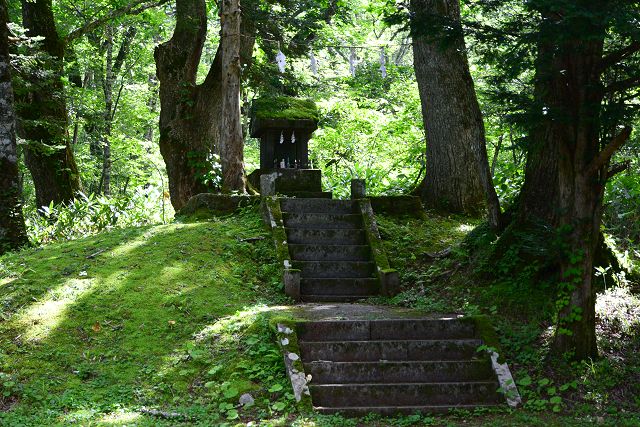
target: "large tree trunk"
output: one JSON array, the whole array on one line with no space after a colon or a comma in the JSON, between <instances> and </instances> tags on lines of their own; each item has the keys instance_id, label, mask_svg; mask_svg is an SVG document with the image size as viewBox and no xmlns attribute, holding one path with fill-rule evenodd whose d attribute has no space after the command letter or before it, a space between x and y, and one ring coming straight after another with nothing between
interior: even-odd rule
<instances>
[{"instance_id":1,"label":"large tree trunk","mask_svg":"<svg viewBox=\"0 0 640 427\"><path fill-rule=\"evenodd\" d=\"M176 210L182 208L191 196L208 190L202 177L210 170L207 166L207 159L218 137L211 131L212 123L216 121L216 108L220 92L219 78L208 76L203 85L196 86L197 69L201 56L207 28L206 6L204 0L176 0L176 25L173 36L169 41L158 46L155 51L155 58L160 88L161 111L160 116L160 150L166 165L172 204ZM217 53L209 74L216 73L219 68L220 57Z\"/></svg>"},{"instance_id":2,"label":"large tree trunk","mask_svg":"<svg viewBox=\"0 0 640 427\"><path fill-rule=\"evenodd\" d=\"M223 99L220 132L221 161L223 178L223 190L245 192L245 182L243 158L244 141L241 122L240 99L241 60L240 56L241 24L241 13L239 0L222 0L221 5L220 17L222 26L221 37L223 79L222 84L222 93Z\"/></svg>"},{"instance_id":3,"label":"large tree trunk","mask_svg":"<svg viewBox=\"0 0 640 427\"><path fill-rule=\"evenodd\" d=\"M534 86L534 122L529 134L529 145L527 149L527 159L525 167L525 180L519 196L518 213L517 219L522 225L533 222L558 227L560 218L558 180L558 156L556 146L558 138L562 138L563 130L558 128L558 123L554 120L549 120L548 109L549 102L553 102L555 95L551 90L553 75L553 55L554 49L553 42L542 35L539 42L536 63L536 76Z\"/></svg>"},{"instance_id":4,"label":"large tree trunk","mask_svg":"<svg viewBox=\"0 0 640 427\"><path fill-rule=\"evenodd\" d=\"M79 175L67 132L67 112L61 77L63 69L64 45L57 32L50 0L38 0L32 1L22 0L22 10L23 26L28 30L27 35L31 37L40 36L45 38L42 42L43 50L51 58L38 64L41 68L52 72L34 74L29 82L29 90L17 103L17 114L19 121L19 131L24 139L28 141L25 150L25 161L31 173L35 187L37 207L47 205L51 202L57 203L66 202L73 199L80 186Z\"/></svg>"},{"instance_id":5,"label":"large tree trunk","mask_svg":"<svg viewBox=\"0 0 640 427\"><path fill-rule=\"evenodd\" d=\"M559 309L557 326L552 349L555 354L566 355L576 359L584 359L597 356L595 325L595 294L593 284L593 267L599 240L604 190L609 174L609 160L616 150L629 136L628 128L602 149L600 120L604 91L600 76L607 22L599 22L605 2L585 2L579 2L578 9L566 13L555 9L540 11L545 19L540 30L541 45L536 76L539 95L544 111L541 122L533 134L544 153L534 153L533 162L537 163L526 178L531 180L525 187L529 199L537 190L540 201L534 203L526 198L522 201L532 210L527 214L538 216L558 225L563 237L565 253L560 262L562 278L558 302ZM543 199L545 203L557 204L557 209L537 208ZM545 184L544 192L532 186ZM542 162L546 159L548 169L545 173Z\"/></svg>"},{"instance_id":6,"label":"large tree trunk","mask_svg":"<svg viewBox=\"0 0 640 427\"><path fill-rule=\"evenodd\" d=\"M469 69L464 39L460 26L460 8L458 0L412 0L410 6L412 14L411 26L413 38L414 64L418 84L427 139L427 160L425 177L420 187L421 197L427 206L454 212L477 214L488 205L490 224L497 228L500 222L500 208L489 170L483 121ZM425 22L446 24L457 27L456 32L443 42L441 37L430 35Z\"/></svg>"},{"instance_id":7,"label":"large tree trunk","mask_svg":"<svg viewBox=\"0 0 640 427\"><path fill-rule=\"evenodd\" d=\"M196 85L196 74L206 33L206 10L204 0L177 0L176 27L171 40L158 46L155 51L157 74L160 84L160 149L166 165L172 204L177 211L184 206L191 196L211 189L204 181L205 175L211 171L207 161L211 153L219 152L220 124L222 104L222 54L220 45L203 84ZM240 52L242 65L249 65L255 37L255 28L249 23L243 23Z\"/></svg>"},{"instance_id":8,"label":"large tree trunk","mask_svg":"<svg viewBox=\"0 0 640 427\"><path fill-rule=\"evenodd\" d=\"M21 191L15 131L15 116L11 80L7 25L8 21L8 13L6 0L0 0L0 256L6 251L18 248L26 244L27 239L21 207Z\"/></svg>"}]
</instances>

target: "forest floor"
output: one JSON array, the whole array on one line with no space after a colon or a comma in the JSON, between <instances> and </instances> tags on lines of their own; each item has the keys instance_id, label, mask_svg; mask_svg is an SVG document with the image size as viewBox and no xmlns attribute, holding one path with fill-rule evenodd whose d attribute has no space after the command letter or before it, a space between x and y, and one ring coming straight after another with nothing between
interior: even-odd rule
<instances>
[{"instance_id":1,"label":"forest floor","mask_svg":"<svg viewBox=\"0 0 640 427\"><path fill-rule=\"evenodd\" d=\"M426 218L379 217L380 231L388 246L392 264L400 270L405 289L395 298L376 298L367 303L412 307L431 312L492 313L506 355L526 403L522 409L468 412L455 411L442 417L416 416L387 419L372 416L362 419L297 414L269 318L287 313L291 302L284 296L270 236L263 227L257 210L247 210L236 216L142 228L116 230L77 240L30 249L0 257L0 426L83 425L128 426L185 425L363 426L456 425L640 425L640 301L632 285L610 287L598 297L601 359L552 370L543 360L549 333L552 293L548 288L530 289L506 280L488 281L464 246L458 245L478 223L462 218L430 215ZM239 407L238 398L248 392L255 400L252 406Z\"/></svg>"}]
</instances>

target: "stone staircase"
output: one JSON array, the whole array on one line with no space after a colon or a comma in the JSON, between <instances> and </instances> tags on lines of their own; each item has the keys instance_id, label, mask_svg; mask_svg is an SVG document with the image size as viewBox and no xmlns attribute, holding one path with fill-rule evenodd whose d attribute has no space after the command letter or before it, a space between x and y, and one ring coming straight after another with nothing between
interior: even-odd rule
<instances>
[{"instance_id":1,"label":"stone staircase","mask_svg":"<svg viewBox=\"0 0 640 427\"><path fill-rule=\"evenodd\" d=\"M452 408L469 409L505 404L505 397L497 391L500 385L488 354L475 351L482 342L472 321L455 319L335 320L302 322L297 325L298 342L305 373L312 377L308 385L314 409L322 413L340 413L347 416L362 416L372 412L389 416L403 414L445 412Z\"/></svg>"},{"instance_id":2,"label":"stone staircase","mask_svg":"<svg viewBox=\"0 0 640 427\"><path fill-rule=\"evenodd\" d=\"M373 259L358 201L322 199L282 198L280 202L284 227L293 268L300 271L300 292L301 300L307 302L350 302L380 293L380 287L376 264Z\"/></svg>"},{"instance_id":3,"label":"stone staircase","mask_svg":"<svg viewBox=\"0 0 640 427\"><path fill-rule=\"evenodd\" d=\"M519 398L507 366L498 362L497 352L476 351L484 342L497 347L497 339L485 324L471 318L424 318L422 313L397 315L397 309L351 304L343 304L379 294L391 295L398 291L397 271L391 269L384 254L369 199L343 200L304 198L272 197L265 199L265 219L272 229L279 259L284 268L283 278L287 294L297 301L323 303L301 305L301 311L313 314L288 326L278 325L279 340L296 399L322 413L340 413L346 416L361 416L372 413L390 416L401 414L445 412L453 408L468 409L518 403ZM498 392L499 388L510 391L507 397ZM297 339L292 339L286 334L297 334Z\"/></svg>"}]
</instances>

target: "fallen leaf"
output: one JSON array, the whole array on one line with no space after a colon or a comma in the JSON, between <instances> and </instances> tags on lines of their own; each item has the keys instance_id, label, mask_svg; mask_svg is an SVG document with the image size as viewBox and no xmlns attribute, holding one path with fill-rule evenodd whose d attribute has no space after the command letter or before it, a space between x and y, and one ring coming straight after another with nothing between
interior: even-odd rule
<instances>
[{"instance_id":1,"label":"fallen leaf","mask_svg":"<svg viewBox=\"0 0 640 427\"><path fill-rule=\"evenodd\" d=\"M102 328L99 322L97 320L92 327L92 330L97 333L101 331Z\"/></svg>"}]
</instances>

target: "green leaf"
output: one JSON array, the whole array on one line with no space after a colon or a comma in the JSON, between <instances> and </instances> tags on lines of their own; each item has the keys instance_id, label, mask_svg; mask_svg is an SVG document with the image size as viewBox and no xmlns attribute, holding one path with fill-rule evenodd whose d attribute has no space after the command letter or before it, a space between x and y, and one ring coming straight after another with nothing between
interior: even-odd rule
<instances>
[{"instance_id":1,"label":"green leaf","mask_svg":"<svg viewBox=\"0 0 640 427\"><path fill-rule=\"evenodd\" d=\"M532 379L528 376L525 377L517 381L517 384L521 386L528 386L532 384Z\"/></svg>"},{"instance_id":2,"label":"green leaf","mask_svg":"<svg viewBox=\"0 0 640 427\"><path fill-rule=\"evenodd\" d=\"M280 384L275 384L269 388L268 391L272 393L275 392L281 391L283 388L284 387Z\"/></svg>"},{"instance_id":3,"label":"green leaf","mask_svg":"<svg viewBox=\"0 0 640 427\"><path fill-rule=\"evenodd\" d=\"M287 405L283 402L279 401L272 405L272 409L276 411L283 411L286 406Z\"/></svg>"},{"instance_id":4,"label":"green leaf","mask_svg":"<svg viewBox=\"0 0 640 427\"><path fill-rule=\"evenodd\" d=\"M562 402L562 398L559 396L554 396L549 399L549 401L550 403L556 405L560 404Z\"/></svg>"},{"instance_id":5,"label":"green leaf","mask_svg":"<svg viewBox=\"0 0 640 427\"><path fill-rule=\"evenodd\" d=\"M236 388L232 387L228 387L223 393L224 397L227 398L232 398L238 395L239 393L239 392Z\"/></svg>"},{"instance_id":6,"label":"green leaf","mask_svg":"<svg viewBox=\"0 0 640 427\"><path fill-rule=\"evenodd\" d=\"M239 417L238 412L236 409L231 409L226 412L226 415L227 419L231 420L236 419Z\"/></svg>"}]
</instances>

